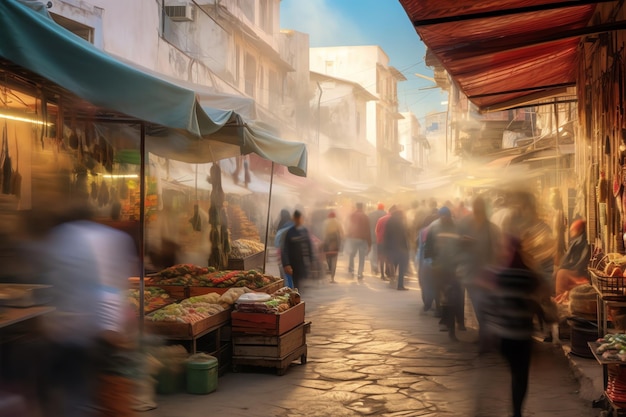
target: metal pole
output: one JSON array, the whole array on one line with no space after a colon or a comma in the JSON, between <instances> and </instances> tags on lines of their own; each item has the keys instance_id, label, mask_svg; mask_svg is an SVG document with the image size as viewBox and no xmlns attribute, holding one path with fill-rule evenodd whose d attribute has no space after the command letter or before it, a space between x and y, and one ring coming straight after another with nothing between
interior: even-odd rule
<instances>
[{"instance_id":1,"label":"metal pole","mask_svg":"<svg viewBox=\"0 0 626 417\"><path fill-rule=\"evenodd\" d=\"M144 263L145 253L145 188L145 172L146 158L145 135L145 126L143 122L140 125L140 193L139 228L140 232L139 247L139 270L140 278L139 305L140 317L139 326L140 334L143 333L145 310L144 312L145 272L145 267Z\"/></svg>"},{"instance_id":2,"label":"metal pole","mask_svg":"<svg viewBox=\"0 0 626 417\"><path fill-rule=\"evenodd\" d=\"M268 256L267 250L268 244L269 228L271 217L270 218L271 208L271 201L273 184L274 170L274 162L272 162L271 169L270 185L269 192L267 212L267 217L265 235L265 243L264 241L265 250L263 268L264 275L266 270L267 254Z\"/></svg>"},{"instance_id":3,"label":"metal pole","mask_svg":"<svg viewBox=\"0 0 626 417\"><path fill-rule=\"evenodd\" d=\"M318 81L317 86L319 90L319 93L317 107L317 118L318 116L317 125L317 135L316 144L317 148L316 163L316 167L319 174L320 156L320 141L321 119L321 100L323 92L321 85Z\"/></svg>"},{"instance_id":4,"label":"metal pole","mask_svg":"<svg viewBox=\"0 0 626 417\"><path fill-rule=\"evenodd\" d=\"M556 171L555 180L557 187L560 187L560 160L559 162L560 156L559 145L560 129L559 122L558 105L557 100L555 97L553 106L554 106L555 121L556 129L555 145L556 159Z\"/></svg>"}]
</instances>

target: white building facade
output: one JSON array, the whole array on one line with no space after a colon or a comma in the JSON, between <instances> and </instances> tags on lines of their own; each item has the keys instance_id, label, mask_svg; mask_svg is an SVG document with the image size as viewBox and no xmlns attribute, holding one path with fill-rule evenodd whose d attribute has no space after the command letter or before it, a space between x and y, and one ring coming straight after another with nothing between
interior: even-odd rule
<instances>
[{"instance_id":1,"label":"white building facade","mask_svg":"<svg viewBox=\"0 0 626 417\"><path fill-rule=\"evenodd\" d=\"M377 99L358 83L311 71L310 76L311 81L310 88L315 94L310 102L311 114L314 114L318 152L321 157L319 170L320 174L337 179L344 179L352 182L371 183L375 179L368 169L368 158L375 158L375 148L367 140L366 129L367 103Z\"/></svg>"},{"instance_id":2,"label":"white building facade","mask_svg":"<svg viewBox=\"0 0 626 417\"><path fill-rule=\"evenodd\" d=\"M378 100L368 102L367 106L366 127L366 137L369 143L376 148L376 156L370 163L370 168L374 173L377 183L385 186L404 181L404 166L408 162L399 156L401 149L398 139L398 127L397 120L403 118L398 112L397 83L406 79L398 70L389 65L389 58L379 46L341 46L336 47L310 48L310 63L311 71L356 82L375 96Z\"/></svg>"},{"instance_id":3,"label":"white building facade","mask_svg":"<svg viewBox=\"0 0 626 417\"><path fill-rule=\"evenodd\" d=\"M282 40L279 25L280 0L223 0L219 2L204 0L56 0L49 11L57 22L113 56L164 75L210 88L217 92L239 95L255 99L258 119L280 129L280 134L289 139L296 139L295 122L296 91L287 91L287 75L295 70L279 53Z\"/></svg>"}]
</instances>

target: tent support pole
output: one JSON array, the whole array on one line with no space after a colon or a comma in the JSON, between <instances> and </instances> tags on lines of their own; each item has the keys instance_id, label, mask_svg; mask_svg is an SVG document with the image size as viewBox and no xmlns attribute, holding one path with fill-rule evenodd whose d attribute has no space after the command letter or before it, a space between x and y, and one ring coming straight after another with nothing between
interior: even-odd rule
<instances>
[{"instance_id":1,"label":"tent support pole","mask_svg":"<svg viewBox=\"0 0 626 417\"><path fill-rule=\"evenodd\" d=\"M264 275L266 271L266 267L268 252L267 254L268 241L270 220L271 206L272 190L273 186L274 168L274 162L272 162L271 169L270 183L268 200L267 213L267 217L265 235L265 243L264 241L265 250L263 268Z\"/></svg>"},{"instance_id":2,"label":"tent support pole","mask_svg":"<svg viewBox=\"0 0 626 417\"><path fill-rule=\"evenodd\" d=\"M145 134L145 125L142 121L140 125L140 197L139 224L139 272L140 276L139 307L140 314L139 315L139 328L140 334L143 334L143 328L145 312L144 298L145 286L145 230L145 175L146 157Z\"/></svg>"}]
</instances>

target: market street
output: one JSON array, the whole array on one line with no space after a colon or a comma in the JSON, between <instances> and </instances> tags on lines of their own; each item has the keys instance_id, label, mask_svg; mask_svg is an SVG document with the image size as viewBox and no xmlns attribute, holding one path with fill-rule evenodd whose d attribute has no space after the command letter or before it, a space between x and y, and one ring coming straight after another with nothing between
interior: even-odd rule
<instances>
[{"instance_id":1,"label":"market street","mask_svg":"<svg viewBox=\"0 0 626 417\"><path fill-rule=\"evenodd\" d=\"M388 416L510 416L509 375L498 355L477 356L476 331L457 332L460 342L450 343L446 333L438 331L437 320L430 313L422 314L419 289L415 277L408 280L409 291L396 291L380 279L367 274L369 267L367 263L364 283L359 283L348 275L345 255L338 265L337 285L312 282L302 289L302 298L306 303L306 320L312 322L311 332L308 336L308 363L301 366L297 360L283 377L270 371L230 373L220 377L217 391L205 396L181 394L157 397L158 409L143 414L147 417L190 417L210 415L243 416L309 417L377 415ZM548 344L536 343L530 378L530 386L526 404L526 416L596 416L601 413L577 395L578 386L571 373L561 349Z\"/></svg>"}]
</instances>

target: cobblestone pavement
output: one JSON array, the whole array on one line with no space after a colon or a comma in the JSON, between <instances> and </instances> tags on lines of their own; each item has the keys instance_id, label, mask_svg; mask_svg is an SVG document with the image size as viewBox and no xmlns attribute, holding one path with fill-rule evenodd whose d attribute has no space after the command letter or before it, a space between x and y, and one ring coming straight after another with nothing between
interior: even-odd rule
<instances>
[{"instance_id":1,"label":"cobblestone pavement","mask_svg":"<svg viewBox=\"0 0 626 417\"><path fill-rule=\"evenodd\" d=\"M297 360L283 377L269 371L228 373L219 379L218 391L204 396L182 394L158 397L159 409L141 414L147 417L190 417L210 415L288 417L395 416L510 416L509 374L498 355L477 356L476 331L457 332L460 342L448 342L447 333L438 332L437 319L421 312L419 289L415 279L408 279L409 291L397 291L377 277L366 275L362 284L348 276L344 258L338 266L337 284L310 282L300 290L306 305L306 320L312 322L311 332L308 336L308 362L302 366ZM578 386L560 349L547 344L535 343L529 391L525 407L526 416L561 416L566 417L599 416L599 410L592 409L590 403L579 398Z\"/></svg>"}]
</instances>

